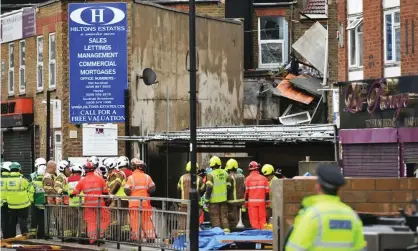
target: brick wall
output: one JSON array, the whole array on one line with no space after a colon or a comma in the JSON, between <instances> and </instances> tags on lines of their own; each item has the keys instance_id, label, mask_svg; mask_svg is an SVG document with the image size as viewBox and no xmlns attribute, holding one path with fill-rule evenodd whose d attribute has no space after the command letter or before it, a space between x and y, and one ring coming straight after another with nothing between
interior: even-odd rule
<instances>
[{"instance_id":1,"label":"brick wall","mask_svg":"<svg viewBox=\"0 0 418 251\"><path fill-rule=\"evenodd\" d=\"M418 40L418 34L417 30L418 24L418 18L417 14L418 8L418 1L412 0L401 0L400 12L401 14L401 66L401 75L416 75L418 72L418 48L417 44ZM412 28L412 24L414 24L414 38L413 38ZM408 34L408 36L406 36L406 29ZM406 42L406 37L408 37L408 39ZM407 42L408 46L405 46Z\"/></svg>"},{"instance_id":2,"label":"brick wall","mask_svg":"<svg viewBox=\"0 0 418 251\"><path fill-rule=\"evenodd\" d=\"M397 213L399 208L406 207L412 199L417 198L418 194L418 179L413 178L369 179L352 179L348 178L347 183L341 191L340 194L342 201L349 205L358 212L377 213L390 214ZM314 193L315 180L282 180L278 183L283 192L283 211L284 227L286 231L293 222L294 218L299 210L302 199L306 196L313 195Z\"/></svg>"},{"instance_id":3,"label":"brick wall","mask_svg":"<svg viewBox=\"0 0 418 251\"><path fill-rule=\"evenodd\" d=\"M347 25L347 0L339 0L338 3L338 19L339 31L341 32L340 36L342 36L343 44L342 48L338 43L338 81L343 81L348 80L348 52L347 41L348 41L347 37L348 37L346 29Z\"/></svg>"},{"instance_id":4,"label":"brick wall","mask_svg":"<svg viewBox=\"0 0 418 251\"><path fill-rule=\"evenodd\" d=\"M225 16L225 5L219 2L220 3L196 3L196 13L215 17L224 18ZM166 7L168 7L183 11L188 12L189 8L189 4L187 3L183 3L179 4L174 4L166 5Z\"/></svg>"},{"instance_id":5,"label":"brick wall","mask_svg":"<svg viewBox=\"0 0 418 251\"><path fill-rule=\"evenodd\" d=\"M383 48L383 27L382 23L383 17L383 6L382 0L368 0L363 2L363 26L364 30L363 37L363 47L364 77L365 79L372 78L376 78L380 77L384 75L383 70L384 63Z\"/></svg>"}]
</instances>

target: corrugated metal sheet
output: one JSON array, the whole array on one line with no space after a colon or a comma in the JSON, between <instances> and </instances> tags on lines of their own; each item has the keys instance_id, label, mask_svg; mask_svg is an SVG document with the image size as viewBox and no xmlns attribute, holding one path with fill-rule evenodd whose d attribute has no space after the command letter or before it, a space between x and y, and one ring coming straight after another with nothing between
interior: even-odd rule
<instances>
[{"instance_id":1,"label":"corrugated metal sheet","mask_svg":"<svg viewBox=\"0 0 418 251\"><path fill-rule=\"evenodd\" d=\"M326 124L324 125L311 125L289 126L258 126L226 127L197 128L197 141L204 142L218 141L241 142L299 142L297 141L310 142L318 141L327 142L334 142L335 129L333 125ZM190 138L190 133L189 129L184 131L181 131L165 133L157 133L146 136L126 136L118 137L118 140L124 140L145 142L152 141L173 141L177 140L182 141L188 141Z\"/></svg>"},{"instance_id":2,"label":"corrugated metal sheet","mask_svg":"<svg viewBox=\"0 0 418 251\"><path fill-rule=\"evenodd\" d=\"M293 84L289 82L292 78L293 79L298 77L292 74L288 74L283 81L281 81L279 85L275 88L279 90L281 96L285 97L289 99L297 101L307 105L311 103L314 99L315 98L311 96L293 88ZM277 95L274 91L273 94Z\"/></svg>"},{"instance_id":3,"label":"corrugated metal sheet","mask_svg":"<svg viewBox=\"0 0 418 251\"><path fill-rule=\"evenodd\" d=\"M348 177L399 177L399 149L397 143L388 143L386 144L343 144L342 148L343 158L342 162L344 175Z\"/></svg>"},{"instance_id":4,"label":"corrugated metal sheet","mask_svg":"<svg viewBox=\"0 0 418 251\"><path fill-rule=\"evenodd\" d=\"M32 162L32 145L31 132L28 130L24 131L9 131L3 132L4 150L4 157L5 161L15 161L21 164L22 168L22 173L26 176L24 177L29 177L32 170L33 163Z\"/></svg>"},{"instance_id":5,"label":"corrugated metal sheet","mask_svg":"<svg viewBox=\"0 0 418 251\"><path fill-rule=\"evenodd\" d=\"M418 164L418 143L404 143L403 146L403 151L404 163L413 163Z\"/></svg>"}]
</instances>

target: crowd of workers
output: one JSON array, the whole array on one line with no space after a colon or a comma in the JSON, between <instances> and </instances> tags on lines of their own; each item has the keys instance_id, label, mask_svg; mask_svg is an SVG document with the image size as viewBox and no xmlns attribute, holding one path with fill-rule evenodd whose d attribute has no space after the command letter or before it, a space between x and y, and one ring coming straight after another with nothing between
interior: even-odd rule
<instances>
[{"instance_id":1,"label":"crowd of workers","mask_svg":"<svg viewBox=\"0 0 418 251\"><path fill-rule=\"evenodd\" d=\"M152 221L152 209L150 201L142 198L148 198L154 193L156 186L151 177L145 173L146 163L135 158L130 161L127 157L107 158L101 161L93 155L82 165L63 160L57 166L55 162L39 158L35 161L35 172L31 174L31 183L22 175L20 163L14 162L2 162L1 167L1 226L3 239L16 236L16 226L18 221L22 235L31 235L36 238L45 238L44 213L45 205L68 205L67 216L74 217L78 213L77 208L82 204L85 208L83 217L87 231L86 236L93 245L97 242L98 233L101 240L112 222L112 217L109 207L128 208L129 218L124 217L116 224L131 233L130 239L136 241L140 238L153 239L157 236ZM262 167L258 162L251 161L248 166L249 175L245 177L236 160L230 158L223 167L220 157L214 156L209 160L209 168L203 169L197 168L197 187L199 192L201 209L200 224L204 221L204 211L208 212L212 227L220 227L227 233L236 227L240 218L241 211L248 211L251 228L262 230L271 214L271 198L270 189L273 179L286 178L271 165L267 164ZM302 202L302 206L295 220L294 228L285 241L287 250L365 250L365 245L361 222L356 214L351 208L340 201L337 195L339 188L346 183L338 167L320 167L317 171L318 182L316 188L318 195L305 198ZM191 180L191 162L186 164L186 174L181 176L177 186L181 199L188 200ZM68 237L75 236L71 229L64 225L64 236ZM30 232L26 223L32 205L32 218ZM63 217L62 210L52 210L55 218ZM186 212L187 204L181 204L178 210ZM100 228L97 229L98 211L100 210ZM180 220L181 229L186 229L185 221ZM102 195L113 195L122 197L106 197L104 200Z\"/></svg>"}]
</instances>

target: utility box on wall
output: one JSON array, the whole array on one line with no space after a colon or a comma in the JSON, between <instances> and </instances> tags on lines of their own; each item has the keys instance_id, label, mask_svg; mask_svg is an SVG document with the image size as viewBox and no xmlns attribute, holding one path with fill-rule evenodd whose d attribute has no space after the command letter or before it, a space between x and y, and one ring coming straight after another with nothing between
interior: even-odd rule
<instances>
[{"instance_id":1,"label":"utility box on wall","mask_svg":"<svg viewBox=\"0 0 418 251\"><path fill-rule=\"evenodd\" d=\"M312 176L316 176L316 168L317 168L319 164L325 164L338 166L337 162L333 161L299 161L298 172L299 176L303 176L306 172L309 172Z\"/></svg>"}]
</instances>

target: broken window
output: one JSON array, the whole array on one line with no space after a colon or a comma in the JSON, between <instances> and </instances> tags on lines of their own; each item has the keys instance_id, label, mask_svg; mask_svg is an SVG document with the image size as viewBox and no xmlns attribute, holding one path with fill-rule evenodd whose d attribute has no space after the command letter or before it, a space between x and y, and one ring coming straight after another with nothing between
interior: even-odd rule
<instances>
[{"instance_id":1,"label":"broken window","mask_svg":"<svg viewBox=\"0 0 418 251\"><path fill-rule=\"evenodd\" d=\"M287 38L287 31L286 27L287 23L284 17L272 16L266 16L262 17L259 17L258 27L259 61L259 68L274 68L278 67L284 63L285 54L285 38Z\"/></svg>"}]
</instances>

